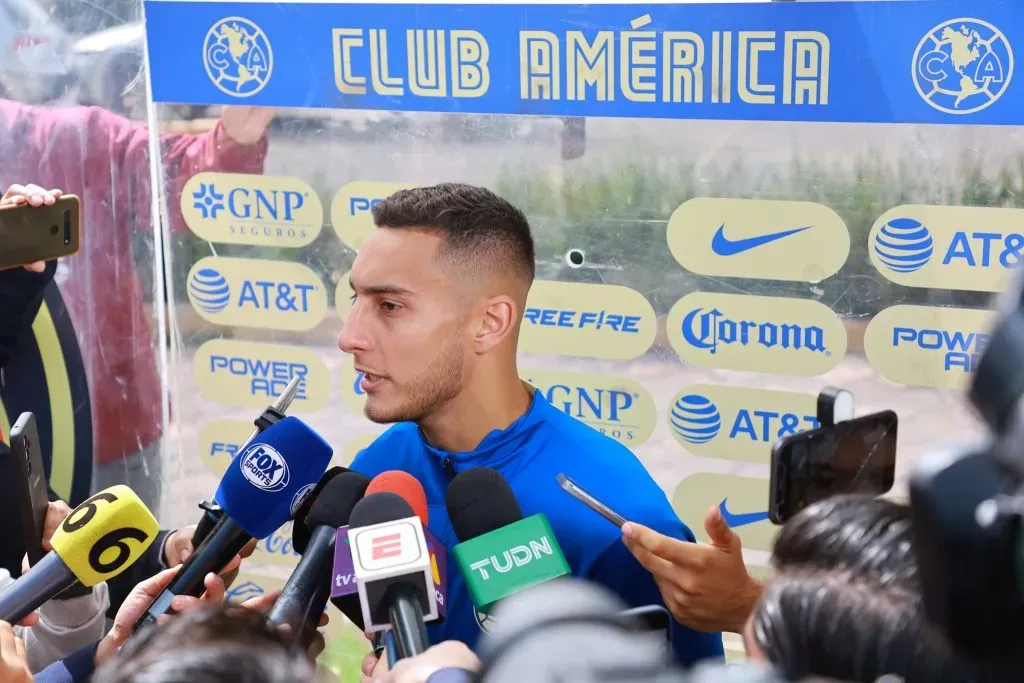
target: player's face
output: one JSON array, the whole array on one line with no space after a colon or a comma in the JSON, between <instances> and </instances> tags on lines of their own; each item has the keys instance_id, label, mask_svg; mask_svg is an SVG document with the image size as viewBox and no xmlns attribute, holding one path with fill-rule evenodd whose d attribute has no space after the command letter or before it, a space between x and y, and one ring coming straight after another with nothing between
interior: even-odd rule
<instances>
[{"instance_id":1,"label":"player's face","mask_svg":"<svg viewBox=\"0 0 1024 683\"><path fill-rule=\"evenodd\" d=\"M351 284L356 297L339 339L339 349L353 356L356 370L365 374L360 385L366 395L365 412L368 418L379 423L422 420L456 397L462 388L469 342L465 301L457 285L436 260L436 255L442 240L436 234L405 229L380 228L373 231L360 249L351 272Z\"/></svg>"}]
</instances>

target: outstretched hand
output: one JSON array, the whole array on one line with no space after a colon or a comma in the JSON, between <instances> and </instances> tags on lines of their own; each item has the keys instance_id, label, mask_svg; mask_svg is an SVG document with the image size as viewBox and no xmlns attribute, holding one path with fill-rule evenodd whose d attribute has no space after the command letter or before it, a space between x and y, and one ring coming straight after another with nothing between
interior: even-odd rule
<instances>
[{"instance_id":1,"label":"outstretched hand","mask_svg":"<svg viewBox=\"0 0 1024 683\"><path fill-rule=\"evenodd\" d=\"M679 623L700 631L729 631L739 633L760 596L761 585L748 574L743 560L741 539L728 525L716 505L708 510L704 525L711 544L691 543L668 537L639 524L629 522L623 526L623 541L636 558L654 577L667 607Z\"/></svg>"}]
</instances>

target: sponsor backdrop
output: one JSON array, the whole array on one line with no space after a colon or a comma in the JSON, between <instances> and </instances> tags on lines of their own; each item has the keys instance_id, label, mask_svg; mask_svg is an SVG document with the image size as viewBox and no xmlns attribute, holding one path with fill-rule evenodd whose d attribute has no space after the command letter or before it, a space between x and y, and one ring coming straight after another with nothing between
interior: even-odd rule
<instances>
[{"instance_id":1,"label":"sponsor backdrop","mask_svg":"<svg viewBox=\"0 0 1024 683\"><path fill-rule=\"evenodd\" d=\"M647 465L684 521L704 540L703 517L716 506L742 537L751 569L762 574L777 530L767 519L768 461L776 438L817 427L816 394L827 384L852 390L859 413L890 408L899 412L899 481L915 457L977 430L959 395L987 341L989 296L1002 288L1024 252L1024 179L1014 156L988 158L1003 174L955 166L992 131L1007 135L1024 122L1024 90L1015 77L1015 47L1024 44L1024 16L1014 2L907 2L569 6L405 5L178 2L146 2L153 96L159 102L282 108L263 175L199 173L166 200L180 207L190 232L173 243L172 312L181 343L172 348L168 379L174 396L174 513L190 521L195 502L227 468L258 414L297 374L303 379L290 411L308 421L335 446L334 463L346 464L385 428L363 418L360 376L334 343L351 303L347 271L373 225L371 207L396 190L452 179L487 184L521 206L532 219L538 246L538 278L528 300L520 342L522 376L559 409L630 448ZM233 589L240 600L279 585L297 559L288 524L258 546L250 572ZM363 645L350 633L338 661L358 661Z\"/></svg>"}]
</instances>

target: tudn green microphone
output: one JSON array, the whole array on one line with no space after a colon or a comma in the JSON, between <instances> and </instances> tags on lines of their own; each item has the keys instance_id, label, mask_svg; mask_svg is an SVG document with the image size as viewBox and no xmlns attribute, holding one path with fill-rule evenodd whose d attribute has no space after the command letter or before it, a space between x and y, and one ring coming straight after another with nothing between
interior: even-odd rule
<instances>
[{"instance_id":1,"label":"tudn green microphone","mask_svg":"<svg viewBox=\"0 0 1024 683\"><path fill-rule=\"evenodd\" d=\"M568 576L571 572L548 522L543 513L524 518L518 503L507 481L496 471L489 468L480 467L470 469L456 476L446 490L446 506L454 531L461 542L451 550L475 607L484 612L503 598L556 578Z\"/></svg>"}]
</instances>

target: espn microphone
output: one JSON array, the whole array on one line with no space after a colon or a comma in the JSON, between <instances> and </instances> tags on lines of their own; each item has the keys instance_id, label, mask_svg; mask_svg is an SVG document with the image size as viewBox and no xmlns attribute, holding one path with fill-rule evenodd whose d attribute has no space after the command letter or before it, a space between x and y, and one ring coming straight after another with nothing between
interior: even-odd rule
<instances>
[{"instance_id":1,"label":"espn microphone","mask_svg":"<svg viewBox=\"0 0 1024 683\"><path fill-rule=\"evenodd\" d=\"M234 458L223 476L215 496L224 513L206 538L181 567L168 586L155 600L135 625L133 631L170 611L171 602L176 595L202 595L206 574L220 572L252 538L266 538L288 520L299 508L323 474L333 454L331 447L312 429L296 417L287 417L268 428Z\"/></svg>"},{"instance_id":2,"label":"espn microphone","mask_svg":"<svg viewBox=\"0 0 1024 683\"><path fill-rule=\"evenodd\" d=\"M362 611L364 632L380 632L390 629L397 647L397 660L423 653L430 646L424 621L436 619L437 612L430 558L421 522L409 504L399 495L388 491L368 495L356 505L350 520L349 539Z\"/></svg>"},{"instance_id":3,"label":"espn microphone","mask_svg":"<svg viewBox=\"0 0 1024 683\"><path fill-rule=\"evenodd\" d=\"M496 470L478 466L458 474L449 485L446 494L446 506L453 528L460 543L452 548L452 554L464 579L475 607L484 612L503 598L550 580L571 575L571 571L544 514L537 514L524 518L518 503L507 481Z\"/></svg>"},{"instance_id":4,"label":"espn microphone","mask_svg":"<svg viewBox=\"0 0 1024 683\"><path fill-rule=\"evenodd\" d=\"M408 503L422 523L430 559L435 599L437 606L437 623L443 622L446 612L445 606L447 591L447 551L427 526L429 519L426 497L421 484L411 475L403 471L395 470L382 473L373 479L364 495L387 491L399 495ZM341 611L361 630L363 630L362 608L359 599L358 585L355 579L353 559L349 543L349 527L341 527L337 534L331 601ZM293 544L299 549L298 538Z\"/></svg>"},{"instance_id":5,"label":"espn microphone","mask_svg":"<svg viewBox=\"0 0 1024 683\"><path fill-rule=\"evenodd\" d=\"M305 519L295 521L293 529L303 525L313 529L312 533L297 550L302 556L267 616L271 625L289 625L293 638L300 642L307 642L307 635L316 630L329 598L333 581L333 566L338 528L347 525L354 506L361 500L371 480L355 472L347 471L330 479L315 498Z\"/></svg>"},{"instance_id":6,"label":"espn microphone","mask_svg":"<svg viewBox=\"0 0 1024 683\"><path fill-rule=\"evenodd\" d=\"M77 584L91 587L116 576L133 564L153 542L159 531L159 524L138 496L127 486L117 485L95 494L73 510L58 528L51 539L53 550L47 554L27 572L0 593L0 620L15 624L43 604L68 588Z\"/></svg>"}]
</instances>

